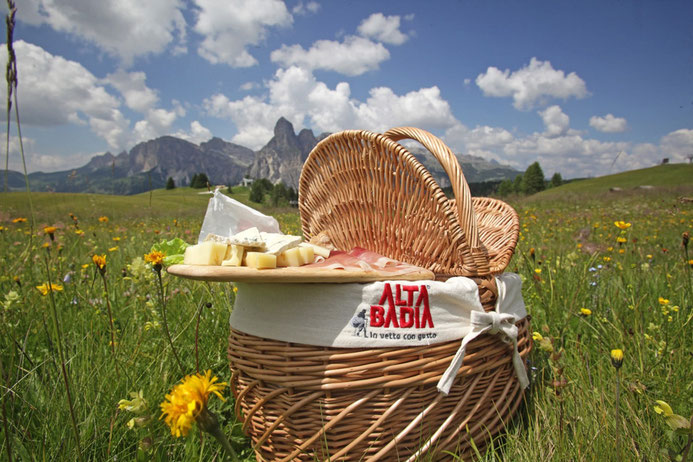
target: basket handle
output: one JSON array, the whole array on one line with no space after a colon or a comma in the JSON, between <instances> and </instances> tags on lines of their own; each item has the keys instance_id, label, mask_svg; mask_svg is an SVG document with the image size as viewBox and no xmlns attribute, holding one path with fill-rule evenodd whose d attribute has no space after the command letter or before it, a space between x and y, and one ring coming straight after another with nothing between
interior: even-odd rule
<instances>
[{"instance_id":1,"label":"basket handle","mask_svg":"<svg viewBox=\"0 0 693 462\"><path fill-rule=\"evenodd\" d=\"M411 139L418 142L431 152L440 163L450 179L458 213L458 222L468 242L472 255L474 266L480 274L488 274L490 270L488 252L481 243L479 236L477 222L472 202L471 192L458 161L456 157L445 143L434 135L427 131L413 127L395 127L382 134L395 142L405 139Z\"/></svg>"}]
</instances>

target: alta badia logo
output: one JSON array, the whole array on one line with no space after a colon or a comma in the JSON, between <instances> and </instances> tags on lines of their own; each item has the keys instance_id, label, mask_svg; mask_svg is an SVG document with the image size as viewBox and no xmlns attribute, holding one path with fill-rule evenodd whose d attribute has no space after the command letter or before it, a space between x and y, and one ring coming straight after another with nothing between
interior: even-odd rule
<instances>
[{"instance_id":1,"label":"alta badia logo","mask_svg":"<svg viewBox=\"0 0 693 462\"><path fill-rule=\"evenodd\" d=\"M380 297L376 304L370 304L370 309L360 309L351 321L355 336L361 336L365 337L398 340L420 340L437 337L435 332L422 332L423 329L434 329L434 322L431 314L428 289L426 285L395 284L385 283Z\"/></svg>"}]
</instances>

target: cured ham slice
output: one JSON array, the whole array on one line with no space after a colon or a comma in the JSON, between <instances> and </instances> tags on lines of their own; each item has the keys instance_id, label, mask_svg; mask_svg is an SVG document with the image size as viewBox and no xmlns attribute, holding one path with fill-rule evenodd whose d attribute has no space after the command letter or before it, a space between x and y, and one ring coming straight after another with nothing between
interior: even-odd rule
<instances>
[{"instance_id":1,"label":"cured ham slice","mask_svg":"<svg viewBox=\"0 0 693 462\"><path fill-rule=\"evenodd\" d=\"M400 275L418 271L422 269L410 264L394 260L374 252L358 247L354 247L350 252L339 251L333 250L328 258L321 262L307 265L303 268L322 268L329 269L360 270L379 273L385 275Z\"/></svg>"}]
</instances>

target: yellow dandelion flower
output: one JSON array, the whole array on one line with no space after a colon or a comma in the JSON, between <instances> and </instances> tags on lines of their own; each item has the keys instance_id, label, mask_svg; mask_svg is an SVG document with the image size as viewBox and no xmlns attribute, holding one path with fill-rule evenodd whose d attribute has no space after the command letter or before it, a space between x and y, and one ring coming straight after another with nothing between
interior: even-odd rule
<instances>
[{"instance_id":1,"label":"yellow dandelion flower","mask_svg":"<svg viewBox=\"0 0 693 462\"><path fill-rule=\"evenodd\" d=\"M8 228L3 227L5 226L0 226L0 231L4 231Z\"/></svg>"},{"instance_id":2,"label":"yellow dandelion flower","mask_svg":"<svg viewBox=\"0 0 693 462\"><path fill-rule=\"evenodd\" d=\"M45 234L47 234L51 235L55 233L57 229L55 226L47 226L43 229Z\"/></svg>"},{"instance_id":3,"label":"yellow dandelion flower","mask_svg":"<svg viewBox=\"0 0 693 462\"><path fill-rule=\"evenodd\" d=\"M660 296L659 298L658 296L658 301L660 305L665 306L669 304L670 302L671 301Z\"/></svg>"},{"instance_id":4,"label":"yellow dandelion flower","mask_svg":"<svg viewBox=\"0 0 693 462\"><path fill-rule=\"evenodd\" d=\"M63 286L59 284L48 283L44 283L44 284L37 286L36 287L43 296L47 296L49 292L53 291L58 292L63 290Z\"/></svg>"},{"instance_id":5,"label":"yellow dandelion flower","mask_svg":"<svg viewBox=\"0 0 693 462\"><path fill-rule=\"evenodd\" d=\"M106 263L106 255L98 255L94 254L92 258L93 263L101 270L105 269Z\"/></svg>"},{"instance_id":6,"label":"yellow dandelion flower","mask_svg":"<svg viewBox=\"0 0 693 462\"><path fill-rule=\"evenodd\" d=\"M623 237L624 236L620 236L618 237L617 238L617 242L621 244L622 244L627 242L627 238Z\"/></svg>"},{"instance_id":7,"label":"yellow dandelion flower","mask_svg":"<svg viewBox=\"0 0 693 462\"><path fill-rule=\"evenodd\" d=\"M537 268L533 271L537 274L541 274L542 270L539 268Z\"/></svg>"},{"instance_id":8,"label":"yellow dandelion flower","mask_svg":"<svg viewBox=\"0 0 693 462\"><path fill-rule=\"evenodd\" d=\"M114 237L111 239L115 242L117 242L121 240L121 238L117 236L115 237Z\"/></svg>"},{"instance_id":9,"label":"yellow dandelion flower","mask_svg":"<svg viewBox=\"0 0 693 462\"><path fill-rule=\"evenodd\" d=\"M107 223L109 220L110 219L106 216L102 216L98 218L98 221L102 223Z\"/></svg>"},{"instance_id":10,"label":"yellow dandelion flower","mask_svg":"<svg viewBox=\"0 0 693 462\"><path fill-rule=\"evenodd\" d=\"M607 256L604 256L603 259L604 262L610 262L611 260L611 258Z\"/></svg>"},{"instance_id":11,"label":"yellow dandelion flower","mask_svg":"<svg viewBox=\"0 0 693 462\"><path fill-rule=\"evenodd\" d=\"M84 234L84 231L80 229L76 229L78 230L75 230L75 234L80 235L80 236Z\"/></svg>"},{"instance_id":12,"label":"yellow dandelion flower","mask_svg":"<svg viewBox=\"0 0 693 462\"><path fill-rule=\"evenodd\" d=\"M162 252L158 251L153 251L149 253L144 255L144 258L145 262L148 262L153 264L154 266L163 264L163 260L165 256L166 255Z\"/></svg>"},{"instance_id":13,"label":"yellow dandelion flower","mask_svg":"<svg viewBox=\"0 0 693 462\"><path fill-rule=\"evenodd\" d=\"M612 365L617 369L619 369L622 365L624 354L622 350L620 349L613 349L615 350L611 350L610 356L611 356Z\"/></svg>"},{"instance_id":14,"label":"yellow dandelion flower","mask_svg":"<svg viewBox=\"0 0 693 462\"><path fill-rule=\"evenodd\" d=\"M543 340L543 336L538 332L534 331L536 332L533 332L532 337L535 342L539 342L539 341Z\"/></svg>"},{"instance_id":15,"label":"yellow dandelion flower","mask_svg":"<svg viewBox=\"0 0 693 462\"><path fill-rule=\"evenodd\" d=\"M14 219L13 218L12 223L22 223L27 221L27 218L23 217L18 217Z\"/></svg>"},{"instance_id":16,"label":"yellow dandelion flower","mask_svg":"<svg viewBox=\"0 0 693 462\"><path fill-rule=\"evenodd\" d=\"M616 221L615 220L614 225L620 229L624 230L627 229L631 227L631 223L626 222L622 221Z\"/></svg>"},{"instance_id":17,"label":"yellow dandelion flower","mask_svg":"<svg viewBox=\"0 0 693 462\"><path fill-rule=\"evenodd\" d=\"M118 246L115 246L108 249L109 252L114 252L118 250Z\"/></svg>"},{"instance_id":18,"label":"yellow dandelion flower","mask_svg":"<svg viewBox=\"0 0 693 462\"><path fill-rule=\"evenodd\" d=\"M88 268L90 266L88 263L86 264L81 265L81 268L84 269Z\"/></svg>"},{"instance_id":19,"label":"yellow dandelion flower","mask_svg":"<svg viewBox=\"0 0 693 462\"><path fill-rule=\"evenodd\" d=\"M224 382L216 383L219 378L210 376L212 371L208 370L205 375L197 374L193 376L187 376L166 395L166 400L160 405L162 412L161 417L170 428L173 436L186 436L195 420L206 407L210 395L214 394L225 401L220 392L228 385Z\"/></svg>"},{"instance_id":20,"label":"yellow dandelion flower","mask_svg":"<svg viewBox=\"0 0 693 462\"><path fill-rule=\"evenodd\" d=\"M580 313L581 315L586 317L591 315L592 313L591 309L585 308L584 307L580 309Z\"/></svg>"}]
</instances>

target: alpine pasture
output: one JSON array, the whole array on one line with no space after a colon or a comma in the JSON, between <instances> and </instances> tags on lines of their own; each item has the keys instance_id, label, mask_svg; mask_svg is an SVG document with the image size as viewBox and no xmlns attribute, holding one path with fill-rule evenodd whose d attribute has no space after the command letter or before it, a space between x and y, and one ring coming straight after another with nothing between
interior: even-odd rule
<instances>
[{"instance_id":1,"label":"alpine pasture","mask_svg":"<svg viewBox=\"0 0 693 462\"><path fill-rule=\"evenodd\" d=\"M226 456L218 442L194 426L187 436L175 437L162 417L161 403L185 375L209 371L220 383L230 380L226 349L235 291L232 284L193 282L156 272L145 257L156 243L177 238L193 244L197 239L209 195L189 187L130 196L35 193L19 193L0 193L0 315L0 340L2 415L0 451L4 460L220 460ZM509 198L520 216L521 232L518 247L508 270L519 273L535 339L529 365L532 383L517 417L486 447L464 456L464 460L680 460L692 457L690 423L693 412L693 245L688 242L693 226L693 169L688 165L668 165L643 174L631 171L616 178L574 182L528 198ZM235 417L233 395L223 386L224 401L212 395L208 403L241 460L254 460L253 450ZM284 233L300 234L300 220L296 209L259 206L260 210L277 217ZM248 189L236 188L231 196L247 203ZM607 187L621 181L624 190L610 194ZM634 189L638 184L652 184L652 189Z\"/></svg>"}]
</instances>

